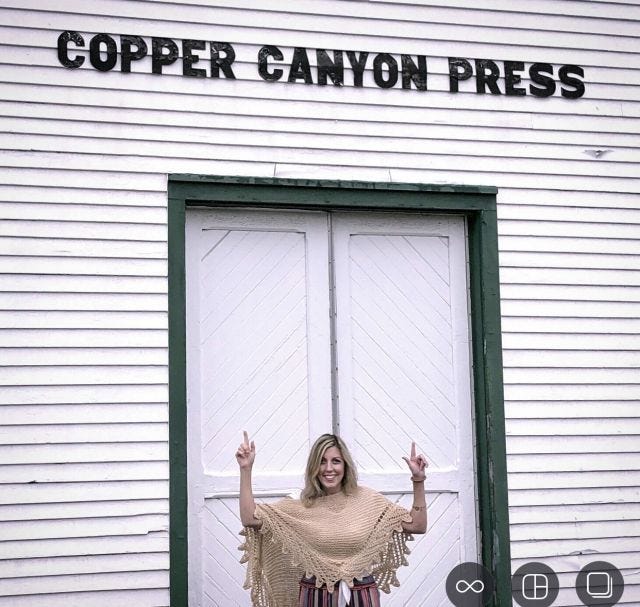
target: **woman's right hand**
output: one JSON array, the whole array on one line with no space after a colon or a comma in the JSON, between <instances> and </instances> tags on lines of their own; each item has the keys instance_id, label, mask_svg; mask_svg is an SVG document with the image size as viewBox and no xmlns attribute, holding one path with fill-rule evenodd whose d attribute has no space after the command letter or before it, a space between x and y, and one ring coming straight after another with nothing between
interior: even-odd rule
<instances>
[{"instance_id":1,"label":"woman's right hand","mask_svg":"<svg viewBox=\"0 0 640 607\"><path fill-rule=\"evenodd\" d=\"M254 462L256 453L254 441L249 442L248 434L247 431L243 431L244 440L240 445L236 453L236 458L241 470L251 470Z\"/></svg>"}]
</instances>

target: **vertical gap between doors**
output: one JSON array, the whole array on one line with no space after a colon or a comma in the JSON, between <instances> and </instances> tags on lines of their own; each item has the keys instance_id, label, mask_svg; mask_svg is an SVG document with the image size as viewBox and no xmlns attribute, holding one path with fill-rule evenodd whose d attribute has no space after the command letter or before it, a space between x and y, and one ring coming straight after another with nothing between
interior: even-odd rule
<instances>
[{"instance_id":1,"label":"vertical gap between doors","mask_svg":"<svg viewBox=\"0 0 640 607\"><path fill-rule=\"evenodd\" d=\"M336 288L333 228L333 219L331 211L327 213L328 263L329 274L328 277L329 281L330 333L331 386L332 402L332 430L334 434L340 435L339 407L338 372L337 347L337 330L336 326L337 318Z\"/></svg>"}]
</instances>

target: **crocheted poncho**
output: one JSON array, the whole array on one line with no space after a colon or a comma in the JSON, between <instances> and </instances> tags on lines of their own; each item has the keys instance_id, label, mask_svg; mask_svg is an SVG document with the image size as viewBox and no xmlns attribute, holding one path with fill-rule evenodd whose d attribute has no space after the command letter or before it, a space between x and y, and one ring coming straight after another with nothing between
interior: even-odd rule
<instances>
[{"instance_id":1,"label":"crocheted poncho","mask_svg":"<svg viewBox=\"0 0 640 607\"><path fill-rule=\"evenodd\" d=\"M311 507L304 507L299 500L287 498L271 504L256 505L255 517L263 522L260 529L245 527L241 533L246 539L239 549L245 551L240 563L248 563L244 589L250 589L253 607L297 607L300 578L304 575L316 577L317 588L325 584L330 592L343 579L352 588L354 578L360 579L367 575L373 575L381 592L390 593L390 586L400 586L395 573L399 566L408 564L405 555L410 553L405 541L414 539L410 534L403 532L402 523L412 520L409 512L373 490L360 486L352 496L342 492L317 498Z\"/></svg>"}]
</instances>

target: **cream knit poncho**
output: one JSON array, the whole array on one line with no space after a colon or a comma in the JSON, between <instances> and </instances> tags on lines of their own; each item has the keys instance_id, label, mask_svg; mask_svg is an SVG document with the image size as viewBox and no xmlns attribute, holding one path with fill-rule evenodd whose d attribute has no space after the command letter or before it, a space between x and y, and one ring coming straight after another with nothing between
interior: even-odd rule
<instances>
[{"instance_id":1,"label":"cream knit poncho","mask_svg":"<svg viewBox=\"0 0 640 607\"><path fill-rule=\"evenodd\" d=\"M414 538L402 530L402 522L411 522L410 513L373 490L360 486L352 496L341 493L318 498L309 509L298 500L287 498L276 503L256 505L255 517L263 522L259 529L245 527L241 533L247 539L240 547L244 554L240 562L248 564L244 587L251 590L253 607L297 607L300 578L304 575L316 577L317 588L325 584L330 592L343 579L352 588L353 579L373 575L381 591L390 593L390 586L400 586L395 573L399 566L408 564L405 555L411 553L405 542Z\"/></svg>"}]
</instances>

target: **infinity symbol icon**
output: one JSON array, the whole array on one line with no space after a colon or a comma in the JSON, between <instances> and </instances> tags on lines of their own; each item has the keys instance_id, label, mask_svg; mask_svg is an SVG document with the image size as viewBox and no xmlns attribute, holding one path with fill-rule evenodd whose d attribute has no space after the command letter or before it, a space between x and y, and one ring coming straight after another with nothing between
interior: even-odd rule
<instances>
[{"instance_id":1,"label":"infinity symbol icon","mask_svg":"<svg viewBox=\"0 0 640 607\"><path fill-rule=\"evenodd\" d=\"M478 563L470 562L465 562L454 567L447 576L446 585L446 589L447 597L454 607L482 607L487 605L491 600L492 594L494 590L494 582L491 573L484 567Z\"/></svg>"},{"instance_id":2,"label":"infinity symbol icon","mask_svg":"<svg viewBox=\"0 0 640 607\"><path fill-rule=\"evenodd\" d=\"M457 582L455 586L456 590L461 593L465 593L471 591L477 594L481 594L485 587L484 583L479 579L477 579L470 583L463 579Z\"/></svg>"}]
</instances>

